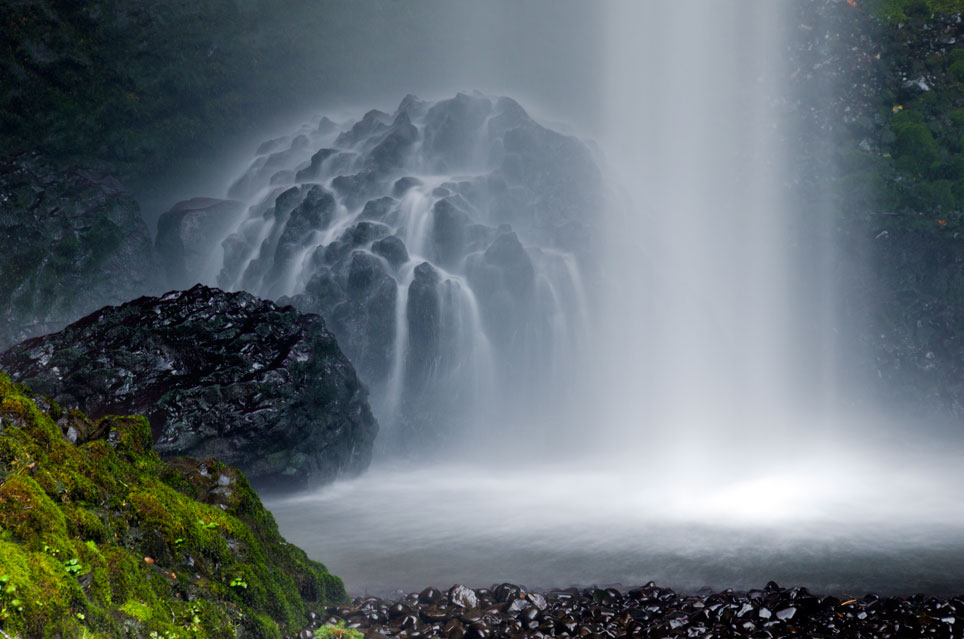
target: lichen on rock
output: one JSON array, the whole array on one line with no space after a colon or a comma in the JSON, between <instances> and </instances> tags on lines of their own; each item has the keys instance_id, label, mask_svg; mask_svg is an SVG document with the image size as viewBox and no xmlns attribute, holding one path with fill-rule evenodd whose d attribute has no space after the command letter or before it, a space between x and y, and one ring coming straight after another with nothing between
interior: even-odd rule
<instances>
[{"instance_id":1,"label":"lichen on rock","mask_svg":"<svg viewBox=\"0 0 964 639\"><path fill-rule=\"evenodd\" d=\"M212 459L201 461L184 458L164 461L152 450L149 424L144 417L106 416L93 421L77 411L66 411L51 401L37 396L0 373L0 629L10 637L197 637L279 637L295 634L328 605L346 600L343 582L281 537L276 525L241 472Z\"/></svg>"}]
</instances>

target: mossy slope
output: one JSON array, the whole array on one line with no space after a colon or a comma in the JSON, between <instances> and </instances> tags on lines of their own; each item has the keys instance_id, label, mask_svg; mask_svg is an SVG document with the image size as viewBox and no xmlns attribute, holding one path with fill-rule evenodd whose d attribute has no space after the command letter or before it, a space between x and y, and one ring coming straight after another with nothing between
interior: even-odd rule
<instances>
[{"instance_id":1,"label":"mossy slope","mask_svg":"<svg viewBox=\"0 0 964 639\"><path fill-rule=\"evenodd\" d=\"M308 626L308 615L347 598L341 581L280 537L275 523L241 473L214 460L200 462L184 458L163 462L151 449L148 421L140 417L106 417L95 421L31 395L0 372L0 629L10 637L282 637Z\"/></svg>"}]
</instances>

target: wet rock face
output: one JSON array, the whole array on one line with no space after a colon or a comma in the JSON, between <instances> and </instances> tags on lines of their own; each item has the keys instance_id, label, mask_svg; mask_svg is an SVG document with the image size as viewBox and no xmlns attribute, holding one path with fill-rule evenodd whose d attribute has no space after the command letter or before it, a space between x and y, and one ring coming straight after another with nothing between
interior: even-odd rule
<instances>
[{"instance_id":1,"label":"wet rock face","mask_svg":"<svg viewBox=\"0 0 964 639\"><path fill-rule=\"evenodd\" d=\"M207 251L224 257L216 282L221 288L246 291L322 315L373 394L373 402L387 426L402 425L402 440L386 444L418 449L447 437L461 415L479 414L477 408L507 405L521 380L551 380L550 353L558 359L579 330L563 324L583 302L580 270L595 262L595 227L603 196L602 178L588 148L581 141L539 125L514 100L473 93L432 103L407 96L392 114L372 109L356 122L309 124L290 137L267 142L228 193L248 207L239 223Z\"/></svg>"},{"instance_id":2,"label":"wet rock face","mask_svg":"<svg viewBox=\"0 0 964 639\"><path fill-rule=\"evenodd\" d=\"M901 12L897 2L885 11L893 20L874 19L885 8L861 3L858 11L829 0L794 3L789 58L795 77L789 93L792 120L796 126L794 167L797 208L793 216L801 258L832 254L828 280L793 294L802 313L818 306L830 290L834 296L833 355L840 379L860 380L845 401L849 406L862 404L920 422L930 419L958 423L964 411L964 286L964 244L960 231L961 191L945 192L950 168L961 162L960 133L952 116L962 104L955 70L964 40L964 13L947 3L935 14L924 3L906 4ZM820 198L829 197L831 213L821 212ZM850 158L844 162L826 162L829 157Z\"/></svg>"},{"instance_id":3,"label":"wet rock face","mask_svg":"<svg viewBox=\"0 0 964 639\"><path fill-rule=\"evenodd\" d=\"M392 602L374 597L355 597L352 606L329 606L327 623L344 622L348 627L360 629L368 639L384 637L468 639L614 637L691 638L745 637L756 639L773 639L785 637L954 637L964 619L964 602L960 598L944 601L919 595L906 599L869 594L859 599L812 595L806 588L782 588L770 581L764 589L736 592L729 590L712 594L684 595L651 583L624 592L615 588L596 588L555 590L540 594L510 583L474 590L458 584L444 593L432 587Z\"/></svg>"},{"instance_id":4,"label":"wet rock face","mask_svg":"<svg viewBox=\"0 0 964 639\"><path fill-rule=\"evenodd\" d=\"M210 198L194 198L177 204L159 218L155 246L158 257L163 268L167 286L178 289L187 288L196 283L196 276L217 267L221 264L209 264L213 257L210 248L211 242L225 235L237 221L243 210L242 204L236 201Z\"/></svg>"},{"instance_id":5,"label":"wet rock face","mask_svg":"<svg viewBox=\"0 0 964 639\"><path fill-rule=\"evenodd\" d=\"M37 155L23 154L0 158L0 348L30 337L59 329L102 306L124 302L137 295L157 291L155 262L148 230L141 217L137 204L118 182L108 175L77 167L63 171L55 169Z\"/></svg>"},{"instance_id":6,"label":"wet rock face","mask_svg":"<svg viewBox=\"0 0 964 639\"><path fill-rule=\"evenodd\" d=\"M164 456L213 457L242 469L257 486L291 488L332 480L338 475L358 473L367 467L377 426L368 408L367 393L319 316L308 315L241 293L227 293L199 285L187 291L169 293L160 298L144 297L120 306L104 308L54 334L24 342L0 355L0 369L65 406L78 408L92 416L135 413L148 415L157 451Z\"/></svg>"}]
</instances>

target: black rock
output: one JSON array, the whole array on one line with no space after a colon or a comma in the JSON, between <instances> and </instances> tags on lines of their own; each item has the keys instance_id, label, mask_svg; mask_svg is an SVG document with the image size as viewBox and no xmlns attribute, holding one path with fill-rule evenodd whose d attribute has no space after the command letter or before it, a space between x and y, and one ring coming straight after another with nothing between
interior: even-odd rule
<instances>
[{"instance_id":1,"label":"black rock","mask_svg":"<svg viewBox=\"0 0 964 639\"><path fill-rule=\"evenodd\" d=\"M360 121L354 124L350 130L339 135L335 142L338 147L352 147L373 135L383 131L388 128L388 124L391 120L391 116L378 110L373 109L366 113Z\"/></svg>"},{"instance_id":2,"label":"black rock","mask_svg":"<svg viewBox=\"0 0 964 639\"><path fill-rule=\"evenodd\" d=\"M492 110L491 102L483 96L460 93L451 99L440 101L431 107L425 115L424 146L429 155L437 158L436 170L449 172L472 168L475 157L476 141L475 132L479 130Z\"/></svg>"},{"instance_id":3,"label":"black rock","mask_svg":"<svg viewBox=\"0 0 964 639\"><path fill-rule=\"evenodd\" d=\"M439 264L444 267L454 267L465 254L466 228L471 221L468 215L454 204L452 198L444 198L436 202L432 210L432 238Z\"/></svg>"},{"instance_id":4,"label":"black rock","mask_svg":"<svg viewBox=\"0 0 964 639\"><path fill-rule=\"evenodd\" d=\"M309 166L296 172L295 177L296 181L308 181L317 179L321 174L323 163L329 158L337 154L339 150L330 148L322 148L311 156L310 162Z\"/></svg>"},{"instance_id":5,"label":"black rock","mask_svg":"<svg viewBox=\"0 0 964 639\"><path fill-rule=\"evenodd\" d=\"M425 604L435 604L442 600L442 592L435 587L428 587L421 592L418 597L419 602Z\"/></svg>"},{"instance_id":6,"label":"black rock","mask_svg":"<svg viewBox=\"0 0 964 639\"><path fill-rule=\"evenodd\" d=\"M392 196L396 198L401 198L413 187L422 185L423 183L420 179L413 177L402 177L395 181L392 190Z\"/></svg>"},{"instance_id":7,"label":"black rock","mask_svg":"<svg viewBox=\"0 0 964 639\"><path fill-rule=\"evenodd\" d=\"M367 168L380 174L385 175L403 167L408 155L414 144L418 141L419 135L418 129L412 124L407 114L403 112L398 114L390 129L377 141L375 145L366 155L364 161Z\"/></svg>"},{"instance_id":8,"label":"black rock","mask_svg":"<svg viewBox=\"0 0 964 639\"><path fill-rule=\"evenodd\" d=\"M397 268L403 264L409 261L409 255L403 241L396 236L390 236L377 241L372 244L372 252L386 259L393 268Z\"/></svg>"},{"instance_id":9,"label":"black rock","mask_svg":"<svg viewBox=\"0 0 964 639\"><path fill-rule=\"evenodd\" d=\"M382 197L376 199L370 200L366 203L359 217L364 220L368 220L383 221L398 202L393 197Z\"/></svg>"},{"instance_id":10,"label":"black rock","mask_svg":"<svg viewBox=\"0 0 964 639\"><path fill-rule=\"evenodd\" d=\"M438 353L441 327L441 311L438 287L441 279L437 270L428 263L424 262L415 268L413 280L409 287L406 315L409 324L411 351L409 358L410 380L415 383L428 377L430 368Z\"/></svg>"},{"instance_id":11,"label":"black rock","mask_svg":"<svg viewBox=\"0 0 964 639\"><path fill-rule=\"evenodd\" d=\"M753 639L785 637L956 637L955 627L964 620L960 615L961 599L947 601L918 595L906 599L866 597L860 600L826 597L825 606L808 614L785 602L813 596L800 589L787 590L774 587L740 594L731 590L716 593L706 590L686 596L652 585L630 590L625 596L618 588L570 589L543 594L527 592L510 584L500 584L491 591L456 585L447 592L452 608L433 601L441 596L435 588L429 588L418 595L410 594L393 604L372 598L356 599L354 609L343 606L328 609L336 615L329 622L344 621L369 635L380 634L397 637L444 636L454 639L494 637L638 637L727 637ZM383 610L394 620L388 629L366 611ZM529 602L532 598L546 603L544 610ZM496 602L510 595L510 603ZM472 604L470 592L478 606L466 607ZM773 605L759 606L763 599Z\"/></svg>"},{"instance_id":12,"label":"black rock","mask_svg":"<svg viewBox=\"0 0 964 639\"><path fill-rule=\"evenodd\" d=\"M76 407L91 415L138 413L149 417L157 451L164 456L213 457L242 469L256 485L264 487L298 487L360 472L367 467L377 426L367 405L367 393L320 317L306 314L246 295L197 286L187 291L169 293L159 298L143 297L121 306L104 308L53 334L24 342L0 355L0 366L15 379L69 407Z\"/></svg>"}]
</instances>

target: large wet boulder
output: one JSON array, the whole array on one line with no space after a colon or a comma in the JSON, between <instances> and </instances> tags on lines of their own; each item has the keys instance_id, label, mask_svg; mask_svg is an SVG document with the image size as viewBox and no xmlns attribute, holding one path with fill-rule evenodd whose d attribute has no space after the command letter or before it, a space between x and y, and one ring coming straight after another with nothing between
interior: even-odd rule
<instances>
[{"instance_id":1,"label":"large wet boulder","mask_svg":"<svg viewBox=\"0 0 964 639\"><path fill-rule=\"evenodd\" d=\"M104 305L121 303L146 292L157 292L156 267L149 233L136 202L117 180L103 173L78 167L59 170L36 154L0 157L0 348L30 337L59 329Z\"/></svg>"},{"instance_id":2,"label":"large wet boulder","mask_svg":"<svg viewBox=\"0 0 964 639\"><path fill-rule=\"evenodd\" d=\"M0 355L0 369L65 406L78 408L92 416L138 413L149 417L156 450L163 456L213 457L242 469L260 487L294 488L357 473L367 468L377 427L369 409L366 391L321 318L257 299L247 293L228 293L198 285L187 291L169 293L161 297L143 297L123 305L101 309L55 334L26 341Z\"/></svg>"}]
</instances>

